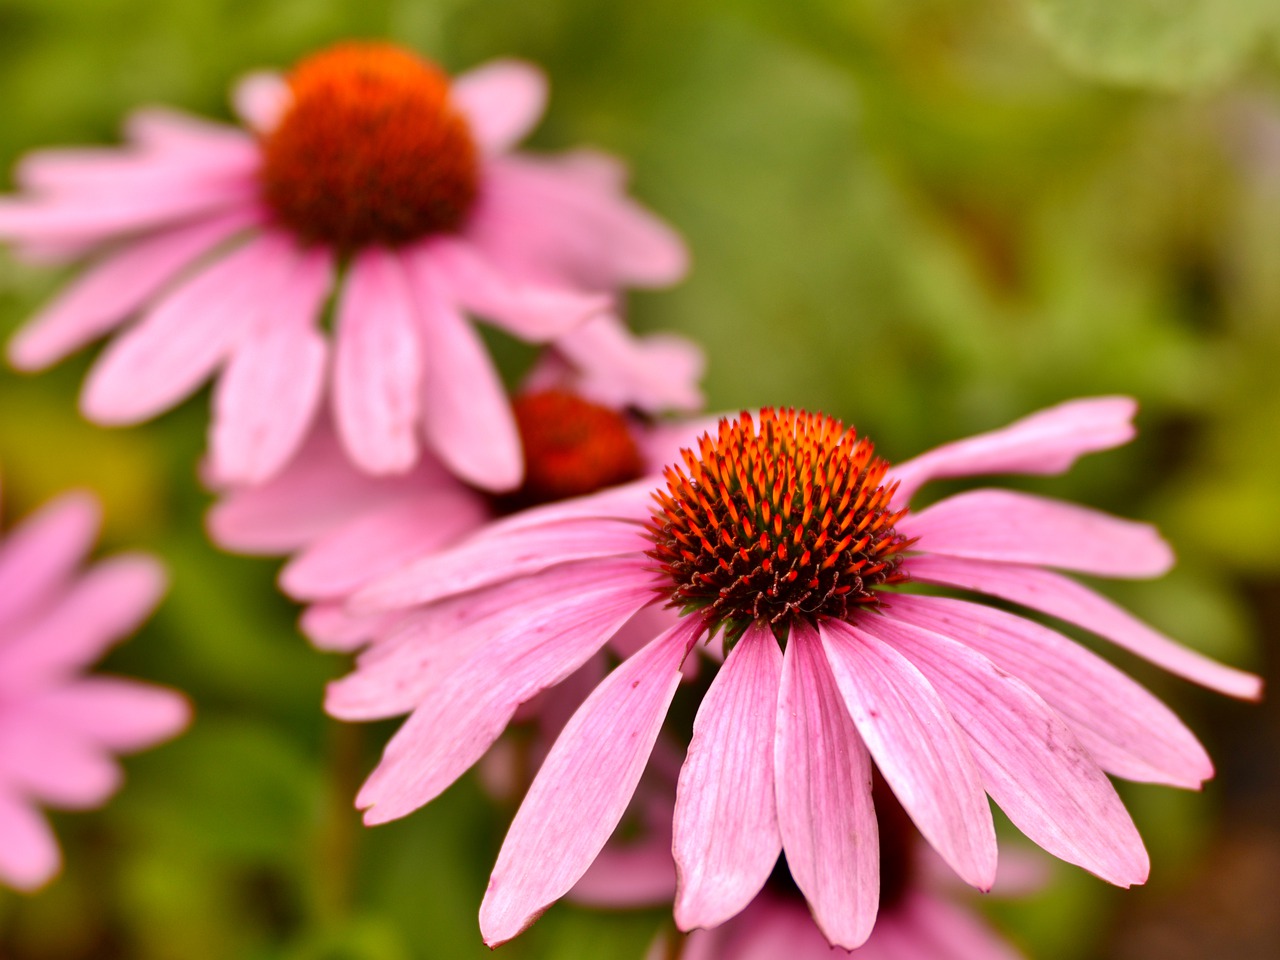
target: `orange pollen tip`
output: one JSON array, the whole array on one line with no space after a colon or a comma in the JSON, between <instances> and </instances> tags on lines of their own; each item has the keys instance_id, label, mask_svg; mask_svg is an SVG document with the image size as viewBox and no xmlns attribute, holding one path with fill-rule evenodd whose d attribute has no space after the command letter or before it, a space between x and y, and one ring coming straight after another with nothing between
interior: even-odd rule
<instances>
[{"instance_id":1,"label":"orange pollen tip","mask_svg":"<svg viewBox=\"0 0 1280 960\"><path fill-rule=\"evenodd\" d=\"M499 506L512 510L588 494L639 478L644 473L644 463L627 419L616 411L594 404L566 391L550 390L518 395L513 402L513 409L525 456L525 479L518 491L500 497ZM705 551L712 548L694 523L686 519L677 541L690 549ZM678 499L660 510L674 509Z\"/></svg>"},{"instance_id":2,"label":"orange pollen tip","mask_svg":"<svg viewBox=\"0 0 1280 960\"><path fill-rule=\"evenodd\" d=\"M682 450L682 463L666 471L667 490L657 492L648 530L654 547L648 552L671 582L665 589L671 605L700 613L711 632L723 626L731 643L751 622L769 624L780 638L795 619L849 618L877 603L876 588L906 580L901 557L911 542L893 529L906 511L888 512L890 496L880 485L889 465L875 456L872 444L831 417L788 409L764 408L756 419L747 414L721 421L715 433L701 436L696 451ZM714 544L702 539L702 552L686 550L690 531L711 525L729 533Z\"/></svg>"},{"instance_id":3,"label":"orange pollen tip","mask_svg":"<svg viewBox=\"0 0 1280 960\"><path fill-rule=\"evenodd\" d=\"M450 100L448 78L441 70L406 50L384 43L343 43L302 60L287 77L293 99L276 128L263 137L260 182L263 199L278 220L304 242L323 244L346 252L373 244L399 246L431 234L456 231L463 225L478 195L479 156L467 121Z\"/></svg>"}]
</instances>

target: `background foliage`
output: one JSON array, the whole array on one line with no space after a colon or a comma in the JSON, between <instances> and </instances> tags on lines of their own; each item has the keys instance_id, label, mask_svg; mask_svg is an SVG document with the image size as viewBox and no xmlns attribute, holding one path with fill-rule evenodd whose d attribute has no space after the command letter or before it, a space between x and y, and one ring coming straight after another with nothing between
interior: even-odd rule
<instances>
[{"instance_id":1,"label":"background foliage","mask_svg":"<svg viewBox=\"0 0 1280 960\"><path fill-rule=\"evenodd\" d=\"M1141 398L1140 439L1128 449L1089 459L1070 476L1026 485L1160 523L1182 559L1170 577L1113 591L1142 615L1197 648L1272 673L1280 639L1280 379L1280 14L1273 0L805 0L657 0L627 5L596 0L277 0L0 0L0 169L36 145L114 142L122 116L139 103L161 102L225 118L228 83L247 68L281 65L342 36L392 37L458 70L500 54L542 62L554 82L550 114L533 141L541 149L593 144L628 158L638 193L688 235L696 269L679 289L633 298L637 326L680 330L706 344L713 408L794 403L853 420L892 459L1075 395L1125 391ZM32 898L0 892L2 957L360 960L485 956L473 919L508 811L492 809L469 778L419 815L367 832L350 802L390 728L339 726L320 713L322 686L343 664L309 649L293 627L295 612L273 589L274 564L220 555L203 540L196 463L203 445L207 395L144 428L106 432L80 422L73 403L87 355L36 379L0 372L0 452L8 518L73 484L93 486L107 502L106 548L148 547L171 565L173 590L152 623L105 666L178 686L192 694L198 719L185 738L130 761L128 786L103 812L54 817L68 856L63 877ZM1032 958L1275 957L1280 945L1273 899L1280 858L1277 709L1224 703L1125 659L1123 664L1176 706L1220 761L1220 775L1200 797L1152 787L1124 789L1154 856L1149 886L1123 894L1068 868L1055 869L1044 893L987 908ZM595 914L560 905L502 954L515 958L638 958L664 914ZM0 331L10 332L61 280L0 259Z\"/></svg>"}]
</instances>

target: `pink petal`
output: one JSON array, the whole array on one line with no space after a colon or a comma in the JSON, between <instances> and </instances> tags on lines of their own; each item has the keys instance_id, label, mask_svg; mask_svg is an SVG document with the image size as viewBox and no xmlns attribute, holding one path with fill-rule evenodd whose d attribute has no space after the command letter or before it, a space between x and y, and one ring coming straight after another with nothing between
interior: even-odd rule
<instances>
[{"instance_id":1,"label":"pink petal","mask_svg":"<svg viewBox=\"0 0 1280 960\"><path fill-rule=\"evenodd\" d=\"M890 616L951 637L981 653L1000 668L1024 681L1070 724L1077 738L1104 770L1128 779L1194 788L1214 773L1211 760L1194 736L1166 706L1130 678L1088 650L1052 630L1009 613L970 602L940 598L899 596L891 601Z\"/></svg>"},{"instance_id":2,"label":"pink petal","mask_svg":"<svg viewBox=\"0 0 1280 960\"><path fill-rule=\"evenodd\" d=\"M918 669L894 649L850 624L832 620L820 626L821 638L837 684L858 730L885 779L922 834L963 880L985 891L994 883L996 868L996 843L990 809L978 772L960 730L940 697Z\"/></svg>"},{"instance_id":3,"label":"pink petal","mask_svg":"<svg viewBox=\"0 0 1280 960\"><path fill-rule=\"evenodd\" d=\"M172 690L133 680L104 676L92 676L40 693L33 701L36 708L60 727L100 747L116 752L131 752L148 748L170 738L183 730L190 721L191 709L186 698Z\"/></svg>"},{"instance_id":4,"label":"pink petal","mask_svg":"<svg viewBox=\"0 0 1280 960\"><path fill-rule=\"evenodd\" d=\"M1130 442L1135 432L1131 422L1138 406L1130 397L1109 396L1074 400L1031 414L1005 427L936 448L892 468L888 479L900 482L894 501L898 505L906 504L920 486L935 479L986 474L1055 474L1065 472L1082 455L1115 447Z\"/></svg>"},{"instance_id":5,"label":"pink petal","mask_svg":"<svg viewBox=\"0 0 1280 960\"><path fill-rule=\"evenodd\" d=\"M97 535L100 521L100 511L97 501L88 493L74 492L60 496L27 518L0 543L0 624L11 624L45 606L63 586L90 549ZM0 657L7 641L0 639Z\"/></svg>"},{"instance_id":6,"label":"pink petal","mask_svg":"<svg viewBox=\"0 0 1280 960\"><path fill-rule=\"evenodd\" d=\"M409 261L417 297L424 358L422 383L423 428L428 444L452 471L466 481L489 491L513 490L523 480L523 456L514 417L504 387L479 335L446 297L428 259L420 252Z\"/></svg>"},{"instance_id":7,"label":"pink petal","mask_svg":"<svg viewBox=\"0 0 1280 960\"><path fill-rule=\"evenodd\" d=\"M894 917L894 924L914 931L919 941L918 957L922 960L1022 960L1022 955L1005 942L984 924L976 911L963 909L937 896L917 893L908 896Z\"/></svg>"},{"instance_id":8,"label":"pink petal","mask_svg":"<svg viewBox=\"0 0 1280 960\"><path fill-rule=\"evenodd\" d=\"M801 622L792 627L785 654L778 703L775 761L778 823L790 873L811 907L815 921L830 943L852 950L866 941L875 922L879 897L879 838L871 796L871 765L867 750L852 723L813 628Z\"/></svg>"},{"instance_id":9,"label":"pink petal","mask_svg":"<svg viewBox=\"0 0 1280 960\"><path fill-rule=\"evenodd\" d=\"M452 81L451 94L452 102L466 118L473 138L487 155L506 152L523 138L534 128L544 112L547 99L547 81L541 70L531 64L508 59L492 61L458 76Z\"/></svg>"},{"instance_id":10,"label":"pink petal","mask_svg":"<svg viewBox=\"0 0 1280 960\"><path fill-rule=\"evenodd\" d=\"M563 334L611 307L612 299L608 295L577 292L567 288L532 283L505 275L502 270L487 262L482 254L462 238L443 237L433 240L421 250L420 256L427 260L455 301L468 310L488 319L517 337L526 341L541 342Z\"/></svg>"},{"instance_id":11,"label":"pink petal","mask_svg":"<svg viewBox=\"0 0 1280 960\"><path fill-rule=\"evenodd\" d=\"M774 790L774 744L783 656L770 630L753 624L733 647L699 706L687 757L678 782L672 847L679 877L675 911L676 924L683 930L716 926L740 912L762 888L782 850Z\"/></svg>"},{"instance_id":12,"label":"pink petal","mask_svg":"<svg viewBox=\"0 0 1280 960\"><path fill-rule=\"evenodd\" d=\"M483 524L491 512L487 503L472 491L460 486L454 489L439 491L432 496L416 498L371 511L320 539L296 556L282 572L281 587L293 598L306 600L343 597L373 579L394 572L413 560L449 544Z\"/></svg>"},{"instance_id":13,"label":"pink petal","mask_svg":"<svg viewBox=\"0 0 1280 960\"><path fill-rule=\"evenodd\" d=\"M481 932L491 948L516 936L555 900L567 893L585 872L617 826L638 783L680 679L680 665L694 643L700 626L697 618L688 618L613 671L583 704L560 735L534 781L512 823L495 866L480 911Z\"/></svg>"},{"instance_id":14,"label":"pink petal","mask_svg":"<svg viewBox=\"0 0 1280 960\"><path fill-rule=\"evenodd\" d=\"M945 557L922 556L910 558L910 573L919 580L964 588L999 597L1078 625L1177 675L1230 696L1254 700L1261 697L1262 681L1252 674L1221 664L1185 647L1150 627L1099 594L1067 578L1049 571L1003 564L953 560Z\"/></svg>"},{"instance_id":15,"label":"pink petal","mask_svg":"<svg viewBox=\"0 0 1280 960\"><path fill-rule=\"evenodd\" d=\"M274 130L292 102L292 95L287 81L280 74L269 71L257 71L244 76L235 85L232 96L235 113L258 134L266 134Z\"/></svg>"},{"instance_id":16,"label":"pink petal","mask_svg":"<svg viewBox=\"0 0 1280 960\"><path fill-rule=\"evenodd\" d=\"M332 282L333 263L329 254L312 253L283 288L262 328L252 334L235 350L214 391L210 444L212 474L223 484L256 484L277 473L300 448L319 408L326 375L328 344L315 327Z\"/></svg>"},{"instance_id":17,"label":"pink petal","mask_svg":"<svg viewBox=\"0 0 1280 960\"><path fill-rule=\"evenodd\" d=\"M21 370L36 370L50 365L116 326L160 291L178 272L251 223L251 218L238 213L167 230L160 234L141 239L102 259L22 327L9 344L10 361Z\"/></svg>"},{"instance_id":18,"label":"pink petal","mask_svg":"<svg viewBox=\"0 0 1280 960\"><path fill-rule=\"evenodd\" d=\"M72 203L115 206L121 199L140 197L143 204L149 203L148 192L169 194L185 192L200 195L230 183L243 183L253 176L260 163L259 149L251 138L238 133L235 140L225 142L216 150L193 153L151 149L85 148L42 150L23 156L16 173L16 179L23 189L39 195L38 200L66 208Z\"/></svg>"},{"instance_id":19,"label":"pink petal","mask_svg":"<svg viewBox=\"0 0 1280 960\"><path fill-rule=\"evenodd\" d=\"M904 519L896 526L902 535L921 538L917 549L927 553L1005 562L1051 566L1105 576L1146 577L1164 575L1174 562L1172 552L1154 527L1060 501L1005 490L978 490L950 497Z\"/></svg>"},{"instance_id":20,"label":"pink petal","mask_svg":"<svg viewBox=\"0 0 1280 960\"><path fill-rule=\"evenodd\" d=\"M981 654L945 636L895 619L890 615L864 618L859 625L903 654L933 686L964 733L986 790L1020 830L1053 855L1081 866L1112 883L1123 886L1146 882L1150 864L1141 838L1109 780L1076 737L1067 723L1024 683L1006 673Z\"/></svg>"},{"instance_id":21,"label":"pink petal","mask_svg":"<svg viewBox=\"0 0 1280 960\"><path fill-rule=\"evenodd\" d=\"M301 630L317 649L329 652L344 653L354 652L377 637L392 629L401 618L399 613L380 615L360 616L349 613L343 603L314 603L303 612L299 625ZM341 716L340 712L334 711L334 716Z\"/></svg>"},{"instance_id":22,"label":"pink petal","mask_svg":"<svg viewBox=\"0 0 1280 960\"><path fill-rule=\"evenodd\" d=\"M577 904L598 908L612 909L661 906L671 902L675 890L676 876L669 843L665 845L638 843L619 847L606 845L596 859L570 891L568 897Z\"/></svg>"},{"instance_id":23,"label":"pink petal","mask_svg":"<svg viewBox=\"0 0 1280 960\"><path fill-rule=\"evenodd\" d=\"M679 236L667 225L627 197L610 190L602 190L594 178L583 178L572 161L563 165L554 160L535 160L527 157L505 156L486 164L486 190L468 226L466 235L496 263L587 289L610 290L623 285L664 286L678 281L688 269L687 252Z\"/></svg>"},{"instance_id":24,"label":"pink petal","mask_svg":"<svg viewBox=\"0 0 1280 960\"><path fill-rule=\"evenodd\" d=\"M0 780L24 795L63 809L84 809L99 806L118 789L122 779L121 769L109 755L78 735L29 717L8 716L0 724ZM16 708L20 715L23 706L20 702Z\"/></svg>"},{"instance_id":25,"label":"pink petal","mask_svg":"<svg viewBox=\"0 0 1280 960\"><path fill-rule=\"evenodd\" d=\"M287 239L268 234L252 241L194 276L152 307L139 323L117 338L102 354L88 377L80 403L86 416L102 424L136 423L169 408L190 394L206 379L278 296L298 256Z\"/></svg>"},{"instance_id":26,"label":"pink petal","mask_svg":"<svg viewBox=\"0 0 1280 960\"><path fill-rule=\"evenodd\" d=\"M647 586L635 585L633 571L597 565L588 575L601 578L594 586L588 576L582 576L577 594L563 594L539 608L526 608L524 620L486 643L436 684L432 695L422 703L387 745L383 760L357 796L357 806L366 810L366 824L383 823L407 814L437 796L478 759L507 725L518 706L571 674L601 647L609 635L652 598Z\"/></svg>"},{"instance_id":27,"label":"pink petal","mask_svg":"<svg viewBox=\"0 0 1280 960\"><path fill-rule=\"evenodd\" d=\"M353 604L357 610L384 610L431 602L442 598L510 580L574 560L642 553L650 547L643 528L630 522L588 519L577 521L567 520L552 527L521 527L499 536L489 529L461 544L426 556L373 583L354 597Z\"/></svg>"},{"instance_id":28,"label":"pink petal","mask_svg":"<svg viewBox=\"0 0 1280 960\"><path fill-rule=\"evenodd\" d=\"M121 554L98 563L81 576L46 612L24 624L22 630L0 649L0 687L8 687L11 680L29 686L33 680L74 670L98 658L109 644L134 631L153 609L165 588L165 571L153 558L141 554Z\"/></svg>"},{"instance_id":29,"label":"pink petal","mask_svg":"<svg viewBox=\"0 0 1280 960\"><path fill-rule=\"evenodd\" d=\"M418 456L417 428L420 411L419 398L425 376L423 351L431 346L423 343L415 316L414 300L398 254L379 248L369 248L356 255L343 289L337 312L337 336L333 391L334 420L348 452L361 468L373 474L396 474L410 469Z\"/></svg>"},{"instance_id":30,"label":"pink petal","mask_svg":"<svg viewBox=\"0 0 1280 960\"><path fill-rule=\"evenodd\" d=\"M129 140L146 149L169 153L180 153L198 156L239 150L245 143L254 144L254 139L244 131L228 124L211 121L181 111L163 107L148 107L133 112L126 121L125 132Z\"/></svg>"},{"instance_id":31,"label":"pink petal","mask_svg":"<svg viewBox=\"0 0 1280 960\"><path fill-rule=\"evenodd\" d=\"M0 790L0 880L17 889L29 891L40 887L57 873L61 865L61 858L56 841L47 822L41 814L28 803L5 790Z\"/></svg>"}]
</instances>

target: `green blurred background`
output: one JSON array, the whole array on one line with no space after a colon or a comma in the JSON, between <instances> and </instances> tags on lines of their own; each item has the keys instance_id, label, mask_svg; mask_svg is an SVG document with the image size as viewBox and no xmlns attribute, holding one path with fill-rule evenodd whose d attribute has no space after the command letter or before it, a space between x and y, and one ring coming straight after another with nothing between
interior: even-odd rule
<instances>
[{"instance_id":1,"label":"green blurred background","mask_svg":"<svg viewBox=\"0 0 1280 960\"><path fill-rule=\"evenodd\" d=\"M0 170L33 146L115 142L122 117L140 103L164 103L223 118L230 81L251 67L281 67L332 39L392 37L457 70L501 54L539 61L552 77L552 105L533 147L598 146L628 158L638 194L688 236L695 270L679 289L632 298L636 326L680 330L706 345L713 408L782 403L821 409L856 423L893 460L1075 395L1123 391L1141 399L1140 440L1124 450L1088 459L1069 476L1024 485L1161 524L1182 560L1168 578L1106 589L1144 617L1198 649L1275 676L1280 614L1280 11L1270 0L813 0L652 0L631 5L595 0L278 0L0 0ZM8 519L72 485L94 487L107 503L106 549L147 547L169 563L174 587L155 619L104 666L188 690L198 717L184 738L128 761L127 787L104 811L53 817L69 861L62 876L35 897L0 892L0 956L18 958L282 958L310 960L484 957L474 916L509 810L493 810L470 778L408 820L367 832L350 802L392 726L346 727L322 717L322 686L344 663L311 650L293 627L296 611L273 590L274 563L222 556L203 540L196 464L203 446L207 395L141 429L102 431L78 420L73 400L92 351L36 379L0 371L0 458ZM1280 792L1277 708L1228 703L1117 654L1113 656L1181 712L1220 763L1203 795L1121 786L1152 852L1154 878L1144 889L1118 892L1072 868L1058 867L1040 895L982 906L1031 958L1273 958L1280 955ZM599 914L559 905L501 954L514 958L638 958L666 913ZM11 332L64 278L0 259L0 332Z\"/></svg>"}]
</instances>

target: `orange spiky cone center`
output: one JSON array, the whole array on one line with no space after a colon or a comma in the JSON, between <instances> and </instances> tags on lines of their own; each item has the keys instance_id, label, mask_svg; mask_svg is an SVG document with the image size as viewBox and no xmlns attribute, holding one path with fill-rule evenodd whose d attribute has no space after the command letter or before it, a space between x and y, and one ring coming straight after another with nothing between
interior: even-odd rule
<instances>
[{"instance_id":1,"label":"orange spiky cone center","mask_svg":"<svg viewBox=\"0 0 1280 960\"><path fill-rule=\"evenodd\" d=\"M721 421L716 435L704 434L696 451L683 450L684 464L666 468L667 487L655 493L656 506L649 523L653 558L670 581L666 591L673 606L700 613L711 632L723 626L731 643L752 622L768 624L781 639L796 619L848 618L878 602L875 588L905 580L900 554L913 542L896 533L895 525L907 512L889 508L895 485L882 485L888 464L875 456L872 444L829 416L765 408L756 421L748 414Z\"/></svg>"},{"instance_id":2,"label":"orange spiky cone center","mask_svg":"<svg viewBox=\"0 0 1280 960\"><path fill-rule=\"evenodd\" d=\"M454 231L462 226L478 194L478 156L467 122L450 102L448 79L440 70L409 52L388 44L347 42L299 62L288 78L293 100L276 127L263 138L260 180L263 198L278 220L306 243L322 243L345 252L375 243L396 247L433 233Z\"/></svg>"}]
</instances>

